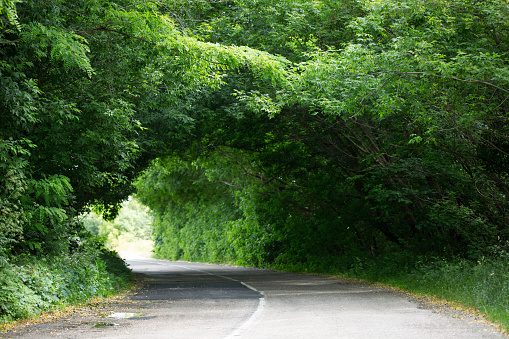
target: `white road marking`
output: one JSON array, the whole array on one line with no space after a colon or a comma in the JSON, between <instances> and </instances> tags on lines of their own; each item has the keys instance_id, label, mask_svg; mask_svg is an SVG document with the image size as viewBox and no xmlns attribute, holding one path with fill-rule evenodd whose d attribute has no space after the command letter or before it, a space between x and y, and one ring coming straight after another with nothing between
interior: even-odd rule
<instances>
[{"instance_id":1,"label":"white road marking","mask_svg":"<svg viewBox=\"0 0 509 339\"><path fill-rule=\"evenodd\" d=\"M230 339L237 338L241 336L253 326L261 320L263 311L265 306L265 300L263 291L260 291L253 287L243 282L233 278L205 271L199 269L191 268L179 265L173 265L175 266L189 270L197 271L205 274L219 277L231 281L238 282L247 288L255 292L260 293L261 297L259 299L258 306L254 313L240 326L233 332L224 339Z\"/></svg>"},{"instance_id":2,"label":"white road marking","mask_svg":"<svg viewBox=\"0 0 509 339\"><path fill-rule=\"evenodd\" d=\"M248 319L239 327L232 333L226 337L224 338L226 339L237 338L247 331L261 320L265 304L265 297L260 297L259 300L258 306L256 310L251 316L249 319Z\"/></svg>"}]
</instances>

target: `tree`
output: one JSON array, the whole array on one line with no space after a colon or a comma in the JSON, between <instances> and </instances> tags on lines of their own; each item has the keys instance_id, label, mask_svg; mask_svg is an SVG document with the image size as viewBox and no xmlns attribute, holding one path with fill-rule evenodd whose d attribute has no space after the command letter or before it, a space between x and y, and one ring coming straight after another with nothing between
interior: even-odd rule
<instances>
[{"instance_id":1,"label":"tree","mask_svg":"<svg viewBox=\"0 0 509 339\"><path fill-rule=\"evenodd\" d=\"M0 201L4 247L23 234L26 238L12 250L48 249L80 229L72 217L94 205L108 218L114 217L123 199L133 192L132 181L157 157L138 185L141 198L157 211L162 235L168 225L197 223L190 234L202 235L214 217L216 228L229 234L237 256L254 263L341 255L361 251L374 255L396 248L419 253L433 252L446 255L480 255L505 246L507 235L507 91L508 5L502 0L479 2L461 1L301 1L243 0L215 2L159 1L135 2L124 0L106 2L61 0L20 2L3 0L0 9L0 79L3 91L0 95L0 175ZM182 205L149 197L149 183L168 188L168 194ZM197 208L205 209L203 216L190 212ZM186 182L185 190L175 182Z\"/></svg>"},{"instance_id":2,"label":"tree","mask_svg":"<svg viewBox=\"0 0 509 339\"><path fill-rule=\"evenodd\" d=\"M306 2L238 1L214 13L208 21L199 17L198 24L186 26L204 39L255 46L298 62L283 86L271 86L243 74L229 74L228 79L236 98L227 100L220 90L193 100L192 107L203 122L195 127L196 143L184 157L213 152L219 157L225 146L236 152L248 152L254 160L246 175L259 178L246 184L231 186L239 208L244 219L253 221L242 236L247 240L251 230L255 240L240 246L261 254L256 263L281 260L309 260L320 243L323 252L335 256L360 250L373 255L396 248L421 253L476 256L489 253L495 248L505 248L507 240L507 204L506 139L508 71L505 55L507 48L507 4L503 1L476 3L461 1L433 2L411 1L363 1L358 7L346 2L340 10L331 11L329 1ZM340 30L334 31L327 24L340 17ZM215 181L235 183L234 177Z\"/></svg>"},{"instance_id":3,"label":"tree","mask_svg":"<svg viewBox=\"0 0 509 339\"><path fill-rule=\"evenodd\" d=\"M105 217L114 217L121 202L133 192L131 182L151 159L166 152L161 146L168 141L176 144L191 136L192 118L177 114L176 106L192 91L218 86L225 69L247 67L258 76L277 81L283 81L285 59L246 48L227 47L203 42L182 33L164 11L166 4L162 1L135 3L128 1L99 2L47 1L5 2L1 6L0 65L2 88L0 113L2 121L0 132L2 184L1 195L7 237L1 242L6 243L20 236L22 226L25 238L17 246L18 251L41 249L49 238L65 242L67 235L78 232L72 218L92 205L102 206ZM155 126L160 122L164 122L162 132Z\"/></svg>"}]
</instances>

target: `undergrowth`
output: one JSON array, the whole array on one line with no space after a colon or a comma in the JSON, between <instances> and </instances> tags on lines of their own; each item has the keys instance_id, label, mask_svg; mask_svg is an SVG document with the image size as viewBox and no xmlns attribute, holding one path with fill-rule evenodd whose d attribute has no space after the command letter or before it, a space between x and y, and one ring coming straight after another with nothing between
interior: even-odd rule
<instances>
[{"instance_id":1,"label":"undergrowth","mask_svg":"<svg viewBox=\"0 0 509 339\"><path fill-rule=\"evenodd\" d=\"M72 252L50 257L46 256L24 255L12 258L0 268L0 323L5 323L16 319L29 318L51 308L84 302L95 297L103 297L111 295L118 291L129 287L133 280L133 276L123 260L115 253L90 242Z\"/></svg>"}]
</instances>

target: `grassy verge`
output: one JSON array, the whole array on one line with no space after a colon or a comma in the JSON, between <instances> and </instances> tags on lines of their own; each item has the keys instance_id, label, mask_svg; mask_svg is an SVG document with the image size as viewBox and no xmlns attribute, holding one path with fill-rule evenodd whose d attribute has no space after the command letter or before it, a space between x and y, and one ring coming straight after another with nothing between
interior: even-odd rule
<instances>
[{"instance_id":1,"label":"grassy verge","mask_svg":"<svg viewBox=\"0 0 509 339\"><path fill-rule=\"evenodd\" d=\"M372 269L360 274L356 273L350 276L366 278L370 280L374 280L418 294L429 295L457 303L465 307L476 309L485 315L487 319L499 325L504 331L509 331L509 261L505 260L484 259L479 261L458 260L454 261L439 260L427 263L420 263L414 268L408 271L397 274L378 273L376 269Z\"/></svg>"},{"instance_id":2,"label":"grassy verge","mask_svg":"<svg viewBox=\"0 0 509 339\"><path fill-rule=\"evenodd\" d=\"M0 324L4 324L17 319L30 318L52 308L81 303L96 297L104 297L109 296L129 287L133 281L133 276L121 258L114 252L92 246L84 246L73 253L68 253L54 257L42 257L25 255L17 258L13 258L0 269Z\"/></svg>"},{"instance_id":3,"label":"grassy verge","mask_svg":"<svg viewBox=\"0 0 509 339\"><path fill-rule=\"evenodd\" d=\"M501 256L495 258L475 260L469 260L461 259L451 260L432 258L419 259L403 253L394 253L383 257L362 259L356 258L349 260L351 264L345 265L347 260L316 259L307 264L279 265L275 268L290 271L299 271L330 274L373 282L378 282L416 294L426 296L431 296L446 300L466 308L474 309L482 313L486 319L500 326L503 331L509 332L509 258Z\"/></svg>"}]
</instances>

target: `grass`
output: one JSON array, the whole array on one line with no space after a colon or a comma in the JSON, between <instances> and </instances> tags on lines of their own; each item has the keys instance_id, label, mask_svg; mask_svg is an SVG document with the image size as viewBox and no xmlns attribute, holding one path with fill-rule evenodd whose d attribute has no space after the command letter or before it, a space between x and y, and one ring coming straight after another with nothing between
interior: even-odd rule
<instances>
[{"instance_id":1,"label":"grass","mask_svg":"<svg viewBox=\"0 0 509 339\"><path fill-rule=\"evenodd\" d=\"M379 281L416 293L433 296L458 303L464 306L478 310L489 320L497 324L507 332L509 328L509 262L505 260L495 260L491 259L474 262L463 260L452 262L442 261L420 266L406 275L381 277Z\"/></svg>"}]
</instances>

